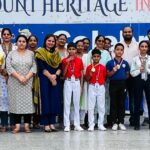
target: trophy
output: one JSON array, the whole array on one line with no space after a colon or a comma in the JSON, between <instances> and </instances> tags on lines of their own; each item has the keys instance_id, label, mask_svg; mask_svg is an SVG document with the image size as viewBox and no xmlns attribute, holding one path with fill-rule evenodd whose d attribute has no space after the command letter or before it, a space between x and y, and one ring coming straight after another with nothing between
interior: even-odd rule
<instances>
[{"instance_id":1,"label":"trophy","mask_svg":"<svg viewBox=\"0 0 150 150\"><path fill-rule=\"evenodd\" d=\"M141 66L144 67L144 72L141 73L141 79L145 80L146 82L147 78L147 74L145 66L146 66L146 60L148 59L144 58L142 59L141 60Z\"/></svg>"}]
</instances>

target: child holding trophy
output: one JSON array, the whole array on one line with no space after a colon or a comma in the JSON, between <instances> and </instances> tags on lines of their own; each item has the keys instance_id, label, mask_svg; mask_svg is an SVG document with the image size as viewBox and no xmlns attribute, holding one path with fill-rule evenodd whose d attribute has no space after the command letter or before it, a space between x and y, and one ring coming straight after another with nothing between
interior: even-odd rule
<instances>
[{"instance_id":1,"label":"child holding trophy","mask_svg":"<svg viewBox=\"0 0 150 150\"><path fill-rule=\"evenodd\" d=\"M143 93L144 90L145 94L145 95L147 103L149 116L150 118L150 57L148 54L147 56L148 47L149 45L147 41L141 41L139 44L139 52L140 52L138 56L134 57L132 63L131 67L131 71L130 72L134 80L134 114L134 128L135 130L139 130L140 128L140 105L142 101ZM150 128L150 121L149 123L149 130Z\"/></svg>"},{"instance_id":2,"label":"child holding trophy","mask_svg":"<svg viewBox=\"0 0 150 150\"><path fill-rule=\"evenodd\" d=\"M1 132L5 132L8 125L8 103L7 88L5 75L4 68L5 64L4 59L5 61L5 55L3 51L0 51L0 114L1 126L0 130Z\"/></svg>"}]
</instances>

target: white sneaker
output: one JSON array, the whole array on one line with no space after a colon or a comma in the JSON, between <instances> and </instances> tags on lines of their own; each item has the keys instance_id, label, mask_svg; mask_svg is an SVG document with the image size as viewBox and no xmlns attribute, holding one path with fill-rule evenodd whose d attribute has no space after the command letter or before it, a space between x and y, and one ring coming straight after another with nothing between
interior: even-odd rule
<instances>
[{"instance_id":1,"label":"white sneaker","mask_svg":"<svg viewBox=\"0 0 150 150\"><path fill-rule=\"evenodd\" d=\"M77 131L83 131L84 129L83 128L79 126L75 126L74 130Z\"/></svg>"},{"instance_id":2,"label":"white sneaker","mask_svg":"<svg viewBox=\"0 0 150 150\"><path fill-rule=\"evenodd\" d=\"M112 128L112 130L116 131L117 129L118 131L118 124L114 124Z\"/></svg>"},{"instance_id":3,"label":"white sneaker","mask_svg":"<svg viewBox=\"0 0 150 150\"><path fill-rule=\"evenodd\" d=\"M70 127L66 126L64 129L65 132L69 132L70 131Z\"/></svg>"},{"instance_id":4,"label":"white sneaker","mask_svg":"<svg viewBox=\"0 0 150 150\"><path fill-rule=\"evenodd\" d=\"M101 125L97 128L102 131L106 131L107 129L102 125Z\"/></svg>"},{"instance_id":5,"label":"white sneaker","mask_svg":"<svg viewBox=\"0 0 150 150\"><path fill-rule=\"evenodd\" d=\"M90 126L88 129L88 131L94 131L94 126Z\"/></svg>"},{"instance_id":6,"label":"white sneaker","mask_svg":"<svg viewBox=\"0 0 150 150\"><path fill-rule=\"evenodd\" d=\"M126 128L125 125L120 123L119 125L119 129L122 130L124 130L125 132Z\"/></svg>"}]
</instances>

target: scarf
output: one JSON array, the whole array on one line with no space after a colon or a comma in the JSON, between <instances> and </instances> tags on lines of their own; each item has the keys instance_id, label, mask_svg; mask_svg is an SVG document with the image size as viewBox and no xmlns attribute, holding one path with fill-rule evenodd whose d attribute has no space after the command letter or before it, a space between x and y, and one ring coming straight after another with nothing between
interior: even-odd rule
<instances>
[{"instance_id":1,"label":"scarf","mask_svg":"<svg viewBox=\"0 0 150 150\"><path fill-rule=\"evenodd\" d=\"M61 58L58 51L53 51L55 52L51 53L44 48L42 48L38 49L35 53L37 54L35 54L35 58L37 58L43 61L44 61L49 65L54 68L57 68L61 62Z\"/></svg>"}]
</instances>

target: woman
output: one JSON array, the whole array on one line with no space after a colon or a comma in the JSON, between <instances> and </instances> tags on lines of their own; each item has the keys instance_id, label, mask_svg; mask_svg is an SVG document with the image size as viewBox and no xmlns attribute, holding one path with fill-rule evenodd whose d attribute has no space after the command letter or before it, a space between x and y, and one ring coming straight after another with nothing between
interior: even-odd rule
<instances>
[{"instance_id":1,"label":"woman","mask_svg":"<svg viewBox=\"0 0 150 150\"><path fill-rule=\"evenodd\" d=\"M16 46L15 46L11 43L12 37L12 33L10 29L8 28L3 28L1 32L2 42L1 46L0 44L0 50L1 48L4 52L6 56L7 56L10 51L15 50L16 50Z\"/></svg>"},{"instance_id":2,"label":"woman","mask_svg":"<svg viewBox=\"0 0 150 150\"><path fill-rule=\"evenodd\" d=\"M32 126L34 129L38 129L40 128L39 124L40 120L40 110L39 95L39 81L37 73L34 77L33 82L33 100L35 108L35 113L33 115ZM38 38L34 35L30 35L28 39L28 49L34 52L34 55L37 49L38 42Z\"/></svg>"},{"instance_id":3,"label":"woman","mask_svg":"<svg viewBox=\"0 0 150 150\"><path fill-rule=\"evenodd\" d=\"M148 46L149 46L147 41L142 41L139 43L139 47L140 53L138 56L134 57L132 63L130 72L134 80L134 114L134 129L136 130L140 130L140 106L142 102L143 92L144 90L148 107L149 116L150 118L150 57L148 54L147 56ZM150 121L149 123L149 130L150 128Z\"/></svg>"},{"instance_id":4,"label":"woman","mask_svg":"<svg viewBox=\"0 0 150 150\"><path fill-rule=\"evenodd\" d=\"M61 72L61 58L58 51L55 50L56 42L55 36L50 34L46 36L44 40L43 48L38 49L36 52L36 57L38 68L38 74L40 82L40 86L41 104L41 109L42 107L41 114L41 123L42 125L43 123L45 132L57 131L54 125L56 121L56 115L57 115L61 112L60 108L61 96L60 91L62 90L60 84L60 77L59 79Z\"/></svg>"},{"instance_id":5,"label":"woman","mask_svg":"<svg viewBox=\"0 0 150 150\"><path fill-rule=\"evenodd\" d=\"M6 95L7 93L7 85L6 87L5 83L8 77L8 75L6 71L6 68L5 60L9 52L13 50L16 50L16 46L15 46L11 43L12 37L12 33L10 29L8 28L3 28L1 32L2 43L1 43L0 47L0 51L4 52L4 58L5 56L4 63L5 65L3 65L2 73L3 75L3 80L2 78L0 79L2 84L4 83L3 88L3 89L5 92ZM14 121L13 114L10 113L9 115L10 117L10 125L12 129L13 129L15 125ZM5 113L4 118L4 119L6 122L7 125L8 123L8 113ZM3 99L2 98L0 103L7 104L3 101L1 101L5 99ZM6 128L2 128L2 131L6 131ZM6 110L6 106L5 109L6 111L8 108ZM4 106L3 109L4 111Z\"/></svg>"},{"instance_id":6,"label":"woman","mask_svg":"<svg viewBox=\"0 0 150 150\"><path fill-rule=\"evenodd\" d=\"M62 59L68 56L68 53L66 48L65 47L67 40L67 36L65 34L61 34L57 36L57 45L56 50L58 50L61 57L61 59Z\"/></svg>"},{"instance_id":7,"label":"woman","mask_svg":"<svg viewBox=\"0 0 150 150\"><path fill-rule=\"evenodd\" d=\"M19 35L16 40L17 48L18 46L17 50L13 51L10 52L7 57L6 64L7 71L9 75L8 84L9 107L9 111L14 114L15 124L15 128L12 133L18 133L20 130L21 119L22 115L24 119L24 125L26 134L31 132L29 126L29 125L31 121L31 116L34 112L34 107L32 97L32 86L33 76L36 72L36 66L34 58L34 53L26 49L27 47L27 38L23 35Z\"/></svg>"},{"instance_id":8,"label":"woman","mask_svg":"<svg viewBox=\"0 0 150 150\"><path fill-rule=\"evenodd\" d=\"M95 40L96 48L97 50L98 48L101 52L101 56L100 63L104 65L105 66L108 61L111 60L111 57L108 51L104 49L104 43L105 37L102 35L98 35ZM91 49L88 53L88 62L89 64L92 63L92 59L90 58L92 58L91 54L92 50Z\"/></svg>"},{"instance_id":9,"label":"woman","mask_svg":"<svg viewBox=\"0 0 150 150\"><path fill-rule=\"evenodd\" d=\"M34 52L37 50L38 40L38 39L35 35L31 35L30 37L29 35L28 42L28 49Z\"/></svg>"},{"instance_id":10,"label":"woman","mask_svg":"<svg viewBox=\"0 0 150 150\"><path fill-rule=\"evenodd\" d=\"M87 82L85 81L83 81L81 96L80 101L80 123L83 128L85 128L84 119L85 121L85 115L87 112ZM77 56L81 58L83 62L84 68L84 75L86 70L88 64L87 61L88 60L87 57L88 59L87 51L85 51L84 46L84 41L86 40L80 40L76 42L77 48Z\"/></svg>"}]
</instances>

